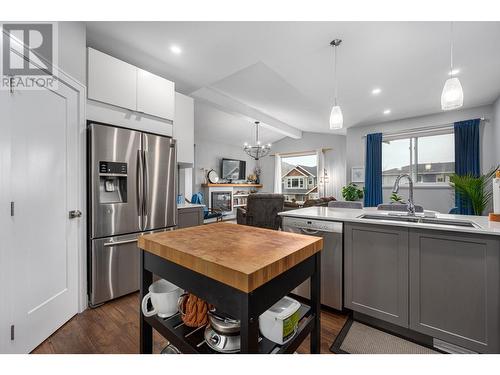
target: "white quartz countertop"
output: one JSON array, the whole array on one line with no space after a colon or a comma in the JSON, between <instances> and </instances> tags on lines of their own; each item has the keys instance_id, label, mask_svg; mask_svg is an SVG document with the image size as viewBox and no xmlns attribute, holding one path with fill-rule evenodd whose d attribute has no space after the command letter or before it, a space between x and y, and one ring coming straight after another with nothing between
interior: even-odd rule
<instances>
[{"instance_id":1,"label":"white quartz countertop","mask_svg":"<svg viewBox=\"0 0 500 375\"><path fill-rule=\"evenodd\" d=\"M193 208L200 207L204 207L204 205L200 204L195 204L189 203L185 202L187 203L179 204L177 206L178 209Z\"/></svg>"},{"instance_id":2,"label":"white quartz countertop","mask_svg":"<svg viewBox=\"0 0 500 375\"><path fill-rule=\"evenodd\" d=\"M496 235L500 236L500 222L495 222L489 221L487 216L454 215L437 213L435 218L462 221L472 221L477 227L469 227L424 223L374 219L366 219L359 217L366 214L375 215L384 215L395 214L395 212L381 211L375 208L353 209L322 207L309 207L300 209L287 211L279 213L279 215L300 218L345 222L372 224L405 227L410 227L434 230L474 233L479 234ZM417 214L419 217L423 214Z\"/></svg>"}]
</instances>

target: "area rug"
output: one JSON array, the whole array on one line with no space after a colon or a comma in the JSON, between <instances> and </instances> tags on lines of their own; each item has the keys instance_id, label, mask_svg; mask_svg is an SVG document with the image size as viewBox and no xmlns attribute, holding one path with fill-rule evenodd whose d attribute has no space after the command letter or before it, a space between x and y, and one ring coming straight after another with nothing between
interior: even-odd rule
<instances>
[{"instance_id":1,"label":"area rug","mask_svg":"<svg viewBox=\"0 0 500 375\"><path fill-rule=\"evenodd\" d=\"M339 334L330 348L332 352L340 354L439 354L439 352L429 348L369 326L353 320L349 319Z\"/></svg>"}]
</instances>

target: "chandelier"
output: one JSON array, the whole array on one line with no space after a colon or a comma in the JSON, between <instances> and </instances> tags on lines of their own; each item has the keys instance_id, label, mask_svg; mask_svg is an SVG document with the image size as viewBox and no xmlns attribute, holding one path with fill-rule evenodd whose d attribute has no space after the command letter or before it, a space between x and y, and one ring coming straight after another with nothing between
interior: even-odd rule
<instances>
[{"instance_id":1,"label":"chandelier","mask_svg":"<svg viewBox=\"0 0 500 375\"><path fill-rule=\"evenodd\" d=\"M246 141L244 144L244 151L251 157L256 160L258 160L263 157L267 156L271 150L271 144L269 143L262 146L259 136L259 129L260 123L259 121L255 121L256 130L255 143L254 145L249 145Z\"/></svg>"}]
</instances>

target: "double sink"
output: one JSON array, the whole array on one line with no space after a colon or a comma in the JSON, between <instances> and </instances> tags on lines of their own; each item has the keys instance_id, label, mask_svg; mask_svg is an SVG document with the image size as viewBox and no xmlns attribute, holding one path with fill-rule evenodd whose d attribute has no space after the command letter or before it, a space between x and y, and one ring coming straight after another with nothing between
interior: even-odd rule
<instances>
[{"instance_id":1,"label":"double sink","mask_svg":"<svg viewBox=\"0 0 500 375\"><path fill-rule=\"evenodd\" d=\"M477 224L468 220L459 220L439 218L428 217L420 216L412 216L405 214L363 214L357 218L370 220L393 221L402 222L417 223L430 224L452 226L458 227L477 228L482 228Z\"/></svg>"}]
</instances>

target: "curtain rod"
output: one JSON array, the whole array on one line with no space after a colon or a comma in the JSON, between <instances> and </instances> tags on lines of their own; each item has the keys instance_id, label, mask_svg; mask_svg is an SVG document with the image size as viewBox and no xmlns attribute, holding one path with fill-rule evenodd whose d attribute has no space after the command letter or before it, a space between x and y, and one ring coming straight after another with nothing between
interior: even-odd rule
<instances>
[{"instance_id":1,"label":"curtain rod","mask_svg":"<svg viewBox=\"0 0 500 375\"><path fill-rule=\"evenodd\" d=\"M419 127L402 130L391 132L383 132L382 135L385 136L390 136L390 137L408 134L414 133L423 132L434 130L444 130L453 128L454 123L453 122L451 123L442 124L424 127ZM479 119L484 122L488 122L489 120L484 117L480 117ZM366 134L362 136L362 138L366 138Z\"/></svg>"},{"instance_id":2,"label":"curtain rod","mask_svg":"<svg viewBox=\"0 0 500 375\"><path fill-rule=\"evenodd\" d=\"M277 156L275 155L284 156L296 155L298 156L310 154L314 154L318 151L316 150L312 150L308 151L292 152L287 152L279 153L281 152L271 154L268 156ZM323 147L319 149L321 149L323 153L324 152L332 150L332 148Z\"/></svg>"}]
</instances>

